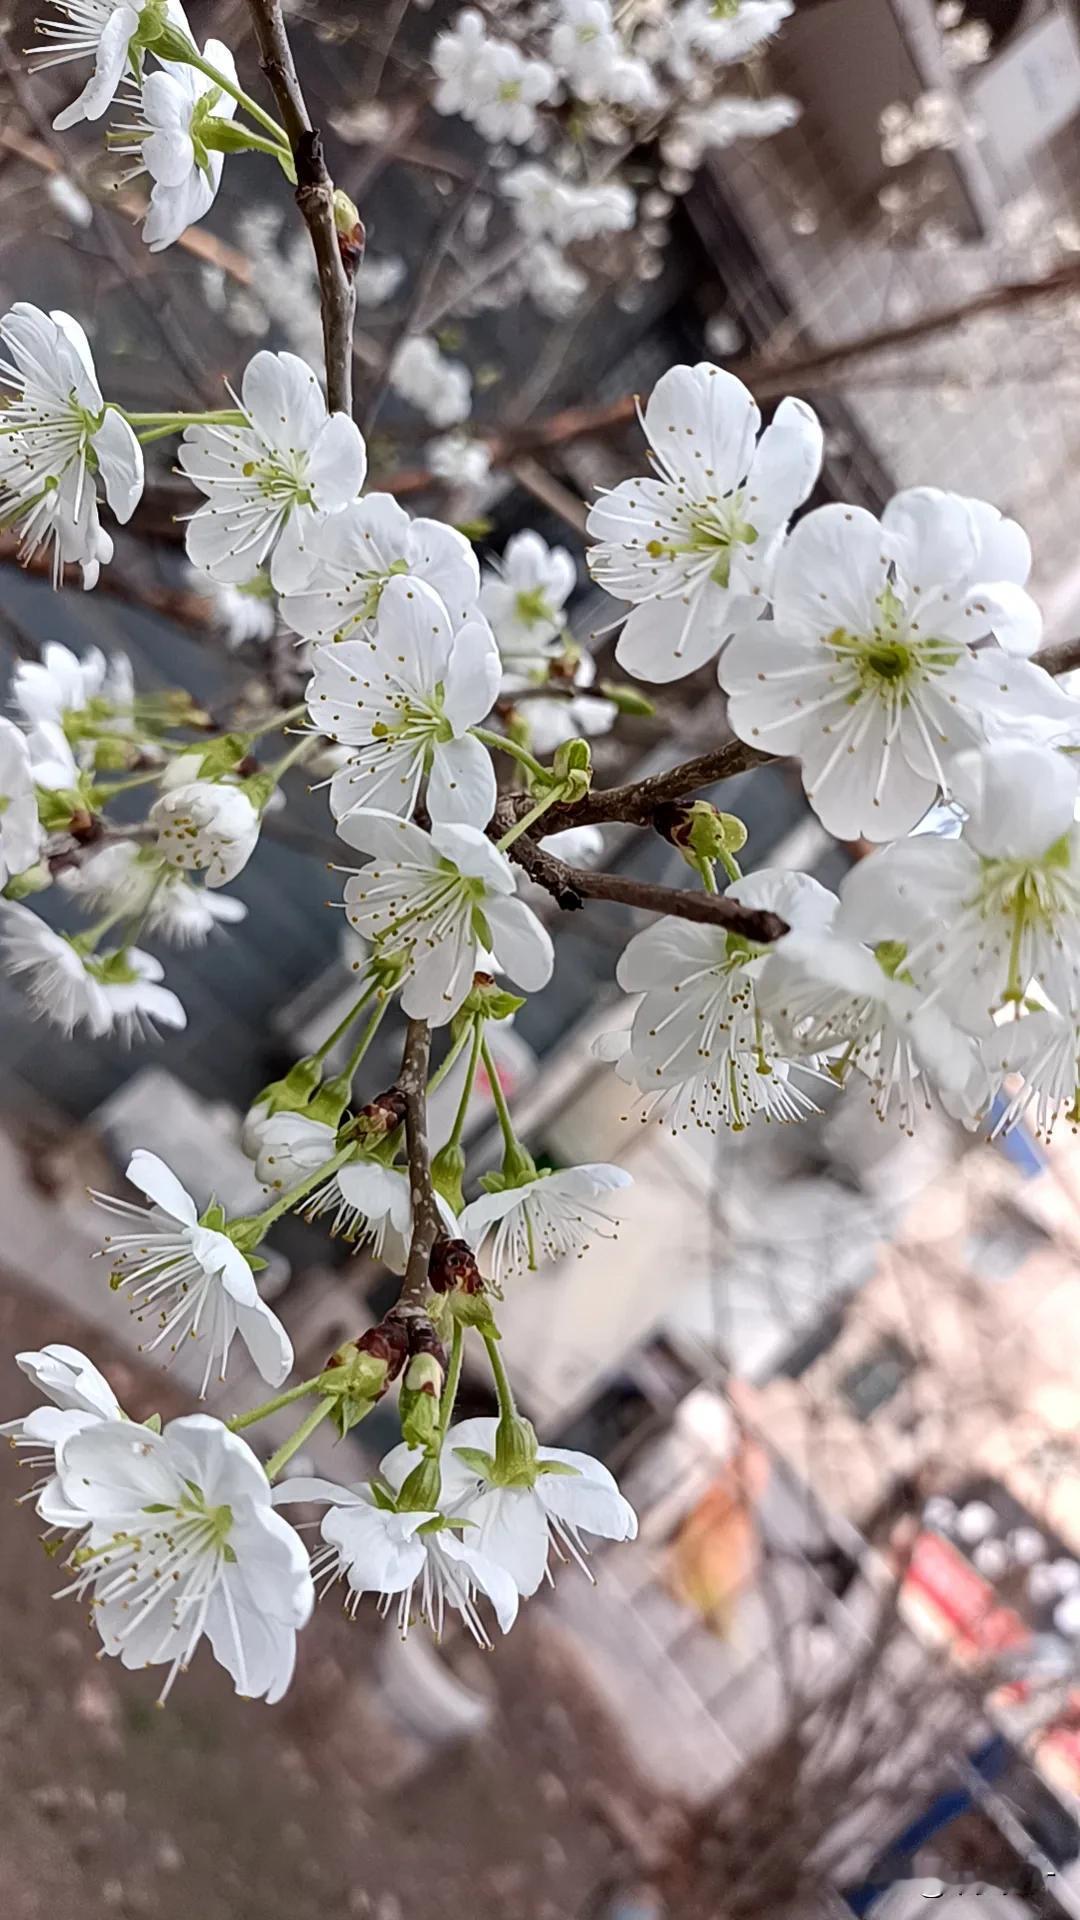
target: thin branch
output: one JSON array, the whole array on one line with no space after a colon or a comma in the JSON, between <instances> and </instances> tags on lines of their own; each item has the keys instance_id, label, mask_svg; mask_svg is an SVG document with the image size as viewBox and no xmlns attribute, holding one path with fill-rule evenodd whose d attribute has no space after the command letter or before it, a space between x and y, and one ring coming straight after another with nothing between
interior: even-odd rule
<instances>
[{"instance_id":1,"label":"thin branch","mask_svg":"<svg viewBox=\"0 0 1080 1920\"><path fill-rule=\"evenodd\" d=\"M577 495L554 476L533 457L523 455L510 463L508 471L523 489L569 524L581 535L585 535L587 520L587 508Z\"/></svg>"},{"instance_id":2,"label":"thin branch","mask_svg":"<svg viewBox=\"0 0 1080 1920\"><path fill-rule=\"evenodd\" d=\"M727 897L649 883L621 874L571 867L523 836L509 846L509 855L536 883L545 888L565 911L581 907L585 898L602 899L664 915L672 915L702 924L719 926L757 944L769 944L789 931L788 924L775 914L746 906Z\"/></svg>"},{"instance_id":3,"label":"thin branch","mask_svg":"<svg viewBox=\"0 0 1080 1920\"><path fill-rule=\"evenodd\" d=\"M905 323L878 329L849 341L808 348L778 359L756 354L727 362L727 369L743 381L760 401L781 397L802 384L812 388L874 356L953 329L983 314L1021 309L1047 301L1067 298L1080 290L1080 261L1073 258L1038 278L991 287L963 301ZM626 424L636 416L637 397L630 393L604 405L567 408L538 423L484 434L494 464L507 465L521 454L538 453ZM391 492L419 490L418 470L410 470L385 482Z\"/></svg>"},{"instance_id":4,"label":"thin branch","mask_svg":"<svg viewBox=\"0 0 1080 1920\"><path fill-rule=\"evenodd\" d=\"M325 163L321 133L312 127L296 72L279 0L248 0L263 70L272 91L293 152L297 178L296 201L310 233L318 275L323 328L328 404L331 410L352 414L352 380L354 289L343 262L334 215L334 185Z\"/></svg>"},{"instance_id":5,"label":"thin branch","mask_svg":"<svg viewBox=\"0 0 1080 1920\"><path fill-rule=\"evenodd\" d=\"M1051 676L1056 676L1080 668L1080 637L1045 646L1032 656L1032 664L1039 666Z\"/></svg>"},{"instance_id":6,"label":"thin branch","mask_svg":"<svg viewBox=\"0 0 1080 1920\"><path fill-rule=\"evenodd\" d=\"M413 1019L408 1022L398 1086L405 1102L405 1130L413 1224L407 1264L397 1310L418 1315L426 1310L430 1256L442 1226L431 1178L430 1151L427 1130L427 1083L430 1052L430 1028L426 1021Z\"/></svg>"},{"instance_id":7,"label":"thin branch","mask_svg":"<svg viewBox=\"0 0 1080 1920\"><path fill-rule=\"evenodd\" d=\"M384 363L369 396L362 424L366 436L371 434L390 385L394 364L400 349L411 336L422 331L421 316L428 305L437 278L467 210L486 175L485 169L469 178L450 203L439 226L431 239L408 306L393 337L386 345Z\"/></svg>"},{"instance_id":8,"label":"thin branch","mask_svg":"<svg viewBox=\"0 0 1080 1920\"><path fill-rule=\"evenodd\" d=\"M545 817L544 835L572 826L615 822L650 827L657 807L678 802L699 791L777 758L733 738L720 746L658 774L615 788L594 790L578 803L553 807Z\"/></svg>"}]
</instances>

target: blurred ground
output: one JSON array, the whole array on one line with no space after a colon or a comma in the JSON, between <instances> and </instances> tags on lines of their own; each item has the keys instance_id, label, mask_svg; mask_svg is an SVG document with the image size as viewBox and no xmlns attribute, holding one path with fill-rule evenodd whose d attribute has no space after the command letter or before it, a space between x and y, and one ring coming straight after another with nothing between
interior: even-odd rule
<instances>
[{"instance_id":1,"label":"blurred ground","mask_svg":"<svg viewBox=\"0 0 1080 1920\"><path fill-rule=\"evenodd\" d=\"M376 1920L575 1920L607 1866L607 1843L588 1815L596 1792L626 1793L629 1769L608 1724L544 1614L520 1625L493 1657L457 1647L454 1664L468 1684L496 1691L495 1721L476 1741L437 1753L407 1782L385 1786L401 1759L368 1687L379 1628L372 1612L350 1626L331 1601L301 1639L299 1677L285 1703L275 1709L238 1701L204 1650L161 1712L155 1706L157 1681L98 1659L79 1604L51 1598L64 1579L39 1546L32 1511L15 1507L20 1469L5 1457L0 1462L0 1911L4 1920L100 1920L114 1915L174 1920L296 1920L357 1915ZM6 1354L57 1340L86 1345L137 1417L158 1407L166 1418L185 1409L166 1379L142 1371L74 1324L70 1314L17 1290L0 1278L0 1352ZM12 1418L32 1404L27 1381L7 1363L0 1370L0 1419Z\"/></svg>"}]
</instances>

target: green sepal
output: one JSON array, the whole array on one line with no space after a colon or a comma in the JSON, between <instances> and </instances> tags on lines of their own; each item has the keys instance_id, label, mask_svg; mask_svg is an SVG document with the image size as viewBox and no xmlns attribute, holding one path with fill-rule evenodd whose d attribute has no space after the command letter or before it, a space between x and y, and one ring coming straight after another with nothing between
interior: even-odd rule
<instances>
[{"instance_id":1,"label":"green sepal","mask_svg":"<svg viewBox=\"0 0 1080 1920\"><path fill-rule=\"evenodd\" d=\"M481 1450L469 1447L456 1447L452 1450L455 1457L465 1466L485 1480L491 1480L495 1470L494 1458Z\"/></svg>"},{"instance_id":2,"label":"green sepal","mask_svg":"<svg viewBox=\"0 0 1080 1920\"><path fill-rule=\"evenodd\" d=\"M650 717L656 713L656 705L637 689L623 683L609 682L605 681L600 683L595 690L598 696L610 701L621 714L629 716Z\"/></svg>"},{"instance_id":3,"label":"green sepal","mask_svg":"<svg viewBox=\"0 0 1080 1920\"><path fill-rule=\"evenodd\" d=\"M228 733L217 738L201 756L198 778L212 780L234 771L250 754L252 746L252 736L241 733Z\"/></svg>"},{"instance_id":4,"label":"green sepal","mask_svg":"<svg viewBox=\"0 0 1080 1920\"><path fill-rule=\"evenodd\" d=\"M431 1164L431 1175L433 1186L456 1214L464 1209L463 1179L466 1165L466 1157L463 1149L458 1143L448 1142L435 1154Z\"/></svg>"},{"instance_id":5,"label":"green sepal","mask_svg":"<svg viewBox=\"0 0 1080 1920\"><path fill-rule=\"evenodd\" d=\"M49 789L38 787L36 791L38 815L41 826L48 833L65 831L69 828L73 815L87 811L87 803L77 790Z\"/></svg>"},{"instance_id":6,"label":"green sepal","mask_svg":"<svg viewBox=\"0 0 1080 1920\"><path fill-rule=\"evenodd\" d=\"M497 1340L501 1337L495 1322L490 1304L484 1294L470 1294L457 1290L443 1297L450 1318L463 1326L471 1327L480 1331L485 1338Z\"/></svg>"},{"instance_id":7,"label":"green sepal","mask_svg":"<svg viewBox=\"0 0 1080 1920\"><path fill-rule=\"evenodd\" d=\"M53 880L47 862L40 861L21 873L11 875L2 890L2 898L17 902L47 889Z\"/></svg>"}]
</instances>

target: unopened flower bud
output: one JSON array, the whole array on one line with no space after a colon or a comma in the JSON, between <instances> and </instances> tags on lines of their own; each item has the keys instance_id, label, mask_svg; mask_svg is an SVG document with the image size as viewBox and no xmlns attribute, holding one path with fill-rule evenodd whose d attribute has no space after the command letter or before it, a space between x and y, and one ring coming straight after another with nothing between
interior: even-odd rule
<instances>
[{"instance_id":1,"label":"unopened flower bud","mask_svg":"<svg viewBox=\"0 0 1080 1920\"><path fill-rule=\"evenodd\" d=\"M53 880L47 861L41 861L19 873L11 875L2 890L2 898L16 902L48 888Z\"/></svg>"},{"instance_id":2,"label":"unopened flower bud","mask_svg":"<svg viewBox=\"0 0 1080 1920\"><path fill-rule=\"evenodd\" d=\"M432 1251L429 1266L429 1282L435 1293L448 1293L456 1291L473 1294L483 1293L483 1283L473 1249L463 1239L439 1239Z\"/></svg>"},{"instance_id":3,"label":"unopened flower bud","mask_svg":"<svg viewBox=\"0 0 1080 1920\"><path fill-rule=\"evenodd\" d=\"M387 1362L389 1380L395 1379L405 1364L409 1353L410 1339L410 1321L405 1317L392 1310L376 1325L339 1351L348 1355L350 1350L369 1354Z\"/></svg>"},{"instance_id":4,"label":"unopened flower bud","mask_svg":"<svg viewBox=\"0 0 1080 1920\"><path fill-rule=\"evenodd\" d=\"M351 281L362 264L366 245L366 231L355 202L339 187L333 193L333 209L339 252L346 275Z\"/></svg>"},{"instance_id":5,"label":"unopened flower bud","mask_svg":"<svg viewBox=\"0 0 1080 1920\"><path fill-rule=\"evenodd\" d=\"M432 1353L416 1354L409 1362L402 1383L399 1404L403 1439L411 1446L426 1448L438 1431L440 1403L444 1380L444 1371Z\"/></svg>"},{"instance_id":6,"label":"unopened flower bud","mask_svg":"<svg viewBox=\"0 0 1080 1920\"><path fill-rule=\"evenodd\" d=\"M566 804L572 804L585 797L591 787L592 771L591 751L588 741L578 736L559 746L555 753L552 764L552 781L563 788L563 799Z\"/></svg>"},{"instance_id":7,"label":"unopened flower bud","mask_svg":"<svg viewBox=\"0 0 1080 1920\"><path fill-rule=\"evenodd\" d=\"M596 690L599 696L611 702L617 709L620 714L639 717L651 717L656 711L654 703L637 689L624 683L609 682L605 681L600 683Z\"/></svg>"},{"instance_id":8,"label":"unopened flower bud","mask_svg":"<svg viewBox=\"0 0 1080 1920\"><path fill-rule=\"evenodd\" d=\"M405 1115L405 1097L400 1089L395 1086L383 1092L356 1112L347 1129L347 1136L366 1145L373 1145L385 1139L403 1123Z\"/></svg>"},{"instance_id":9,"label":"unopened flower bud","mask_svg":"<svg viewBox=\"0 0 1080 1920\"><path fill-rule=\"evenodd\" d=\"M347 1342L331 1356L323 1375L322 1391L333 1400L333 1418L342 1437L358 1424L384 1395L390 1382L400 1371L407 1357L407 1332L405 1326L388 1325L386 1320L351 1342Z\"/></svg>"},{"instance_id":10,"label":"unopened flower bud","mask_svg":"<svg viewBox=\"0 0 1080 1920\"><path fill-rule=\"evenodd\" d=\"M663 804L656 809L653 817L657 830L680 850L689 865L698 868L703 860L720 860L724 865L745 846L748 836L747 827L736 816L722 812L707 801L699 800L687 805Z\"/></svg>"},{"instance_id":11,"label":"unopened flower bud","mask_svg":"<svg viewBox=\"0 0 1080 1920\"><path fill-rule=\"evenodd\" d=\"M502 1020L508 1018L525 1004L524 998L499 987L491 974L477 973L474 977L473 986L454 1023L455 1036L459 1029L458 1022L468 1025L477 1014L488 1019Z\"/></svg>"},{"instance_id":12,"label":"unopened flower bud","mask_svg":"<svg viewBox=\"0 0 1080 1920\"><path fill-rule=\"evenodd\" d=\"M431 1165L431 1177L434 1188L456 1214L464 1208L464 1197L462 1184L466 1165L465 1151L458 1142L447 1142L433 1157Z\"/></svg>"}]
</instances>

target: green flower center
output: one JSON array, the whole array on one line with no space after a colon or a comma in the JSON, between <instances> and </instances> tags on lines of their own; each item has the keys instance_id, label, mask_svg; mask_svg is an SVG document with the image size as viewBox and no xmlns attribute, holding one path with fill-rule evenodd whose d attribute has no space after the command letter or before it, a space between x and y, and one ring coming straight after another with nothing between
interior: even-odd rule
<instances>
[{"instance_id":1,"label":"green flower center","mask_svg":"<svg viewBox=\"0 0 1080 1920\"><path fill-rule=\"evenodd\" d=\"M732 557L739 546L753 546L759 538L757 527L744 518L744 492L738 488L729 495L694 513L686 522L687 539L676 543L655 539L647 542L646 551L652 559L674 559L682 556L716 554L709 578L724 589L730 585Z\"/></svg>"},{"instance_id":2,"label":"green flower center","mask_svg":"<svg viewBox=\"0 0 1080 1920\"><path fill-rule=\"evenodd\" d=\"M938 637L921 635L891 582L884 587L876 600L877 620L871 633L855 634L839 627L827 636L825 643L839 659L853 667L859 682L847 696L850 704L855 704L867 693L878 695L883 701L906 700L914 684L947 672L961 656L963 647Z\"/></svg>"},{"instance_id":3,"label":"green flower center","mask_svg":"<svg viewBox=\"0 0 1080 1920\"><path fill-rule=\"evenodd\" d=\"M557 625L558 621L557 616L547 600L542 589L537 587L517 592L515 600L515 614L522 624L530 627L542 622Z\"/></svg>"}]
</instances>

